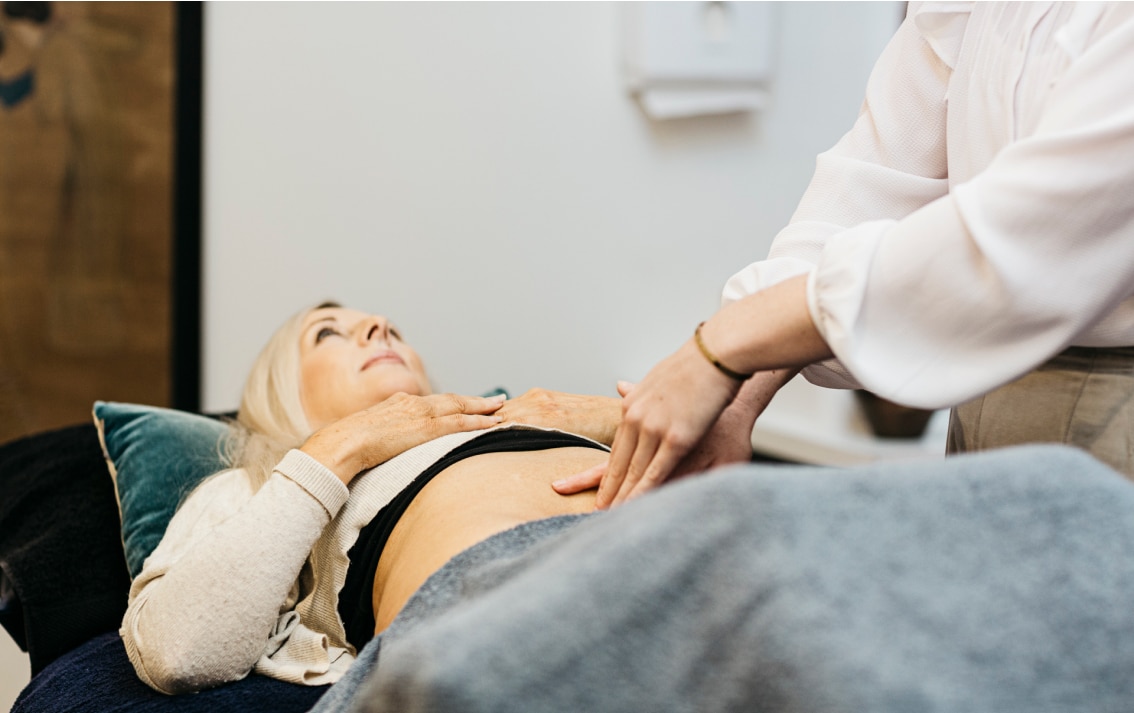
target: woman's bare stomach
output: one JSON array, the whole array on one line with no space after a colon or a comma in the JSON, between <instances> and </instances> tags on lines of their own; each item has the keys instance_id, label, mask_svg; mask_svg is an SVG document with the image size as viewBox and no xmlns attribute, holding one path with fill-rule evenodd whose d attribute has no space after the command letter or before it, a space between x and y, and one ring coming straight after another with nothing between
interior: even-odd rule
<instances>
[{"instance_id":1,"label":"woman's bare stomach","mask_svg":"<svg viewBox=\"0 0 1134 713\"><path fill-rule=\"evenodd\" d=\"M596 465L608 457L605 451L581 446L525 452L490 453L466 458L449 467L432 479L414 499L393 530L383 550L375 575L373 603L377 633L385 629L412 595L430 575L456 554L492 535L526 522L558 515L591 512L594 508L595 490L568 496L559 495L550 487L552 481Z\"/></svg>"}]
</instances>

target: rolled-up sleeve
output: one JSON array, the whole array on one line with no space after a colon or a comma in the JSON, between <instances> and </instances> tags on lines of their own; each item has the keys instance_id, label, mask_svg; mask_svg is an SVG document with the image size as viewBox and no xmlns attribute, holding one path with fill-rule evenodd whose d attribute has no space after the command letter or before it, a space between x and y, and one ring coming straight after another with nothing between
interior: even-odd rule
<instances>
[{"instance_id":1,"label":"rolled-up sleeve","mask_svg":"<svg viewBox=\"0 0 1134 713\"><path fill-rule=\"evenodd\" d=\"M1112 346L1134 343L1134 100L1134 21L1118 19L1084 46L1054 78L1026 136L1007 143L967 181L954 176L951 192L942 173L929 170L942 154L927 141L902 144L882 139L895 129L873 131L879 145L905 146L888 157L871 153L872 127L884 127L870 100L854 130L820 160L816 175L791 225L777 237L770 259L788 255L810 263L808 295L812 317L839 362L806 370L808 378L822 385L866 388L899 403L930 408L953 406L1019 377L1069 345ZM945 120L941 113L929 111L929 125ZM921 92L928 92L927 75L922 72ZM969 90L980 91L982 84L974 78ZM907 166L894 157L908 153Z\"/></svg>"},{"instance_id":2,"label":"rolled-up sleeve","mask_svg":"<svg viewBox=\"0 0 1134 713\"><path fill-rule=\"evenodd\" d=\"M1052 90L1035 132L1002 149L978 175L900 221L862 225L830 237L809 284L812 314L834 353L863 386L897 402L926 407L944 407L967 400L1020 376L1070 344L1094 340L1103 346L1129 343L1131 309L1115 310L1134 295L1134 86L1134 22L1127 21L1098 41L1071 64Z\"/></svg>"},{"instance_id":3,"label":"rolled-up sleeve","mask_svg":"<svg viewBox=\"0 0 1134 713\"><path fill-rule=\"evenodd\" d=\"M831 238L861 224L884 220L894 221L948 193L945 146L945 97L951 69L949 63L927 42L912 20L905 21L892 38L871 72L865 99L855 125L831 150L818 155L814 176L788 226L776 236L767 259L753 263L734 275L726 284L721 303L725 305L796 276L813 273L827 252ZM820 385L844 388L858 386L854 378L834 360L804 370L805 377ZM948 30L960 36L964 31L963 23ZM876 223L874 232L884 229Z\"/></svg>"}]
</instances>

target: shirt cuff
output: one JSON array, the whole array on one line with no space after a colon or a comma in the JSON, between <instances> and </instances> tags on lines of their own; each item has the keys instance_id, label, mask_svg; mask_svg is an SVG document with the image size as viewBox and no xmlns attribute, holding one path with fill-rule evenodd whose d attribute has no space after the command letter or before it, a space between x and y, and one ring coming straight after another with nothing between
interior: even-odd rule
<instances>
[{"instance_id":1,"label":"shirt cuff","mask_svg":"<svg viewBox=\"0 0 1134 713\"><path fill-rule=\"evenodd\" d=\"M349 497L349 489L333 472L311 456L297 449L291 449L276 466L275 471L297 483L322 504L331 518L335 517Z\"/></svg>"},{"instance_id":2,"label":"shirt cuff","mask_svg":"<svg viewBox=\"0 0 1134 713\"><path fill-rule=\"evenodd\" d=\"M732 276L725 285L722 294L721 307L726 306L734 302L802 274L806 274L814 270L815 265L804 260L790 257L781 257L753 263Z\"/></svg>"}]
</instances>

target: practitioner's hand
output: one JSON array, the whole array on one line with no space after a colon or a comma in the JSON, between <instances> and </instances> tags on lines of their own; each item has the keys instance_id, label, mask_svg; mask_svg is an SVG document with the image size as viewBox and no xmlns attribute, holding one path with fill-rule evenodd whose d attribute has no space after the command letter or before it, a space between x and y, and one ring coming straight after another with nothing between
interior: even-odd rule
<instances>
[{"instance_id":1,"label":"practitioner's hand","mask_svg":"<svg viewBox=\"0 0 1134 713\"><path fill-rule=\"evenodd\" d=\"M753 408L748 417L752 423L782 385L804 366L834 355L810 317L807 295L808 275L799 275L728 305L704 325L712 346L714 327L733 340L723 339L733 369L756 374L745 381L740 399L741 382L724 374L690 338L678 351L657 365L623 400L623 418L614 441L609 462L604 473L590 472L589 479L602 478L595 504L602 509L642 493L670 478L716 423L728 404L739 401ZM737 449L731 457L739 453L738 425L726 418L721 427L733 434L726 437ZM694 454L688 463L697 468L705 466L705 458ZM711 446L718 437L715 433L707 442Z\"/></svg>"},{"instance_id":2,"label":"practitioner's hand","mask_svg":"<svg viewBox=\"0 0 1134 713\"><path fill-rule=\"evenodd\" d=\"M420 396L398 393L371 407L344 418L319 430L307 439L301 449L333 471L347 484L359 473L382 463L411 448L444 435L487 428L497 425L504 419L496 413L504 402L503 395L486 398L447 394Z\"/></svg>"},{"instance_id":3,"label":"practitioner's hand","mask_svg":"<svg viewBox=\"0 0 1134 713\"><path fill-rule=\"evenodd\" d=\"M617 504L657 486L673 475L678 466L703 438L738 392L741 383L720 373L699 351L691 339L675 353L658 364L623 398L623 416L614 441L610 458L596 498L596 507L605 508Z\"/></svg>"},{"instance_id":4,"label":"practitioner's hand","mask_svg":"<svg viewBox=\"0 0 1134 713\"><path fill-rule=\"evenodd\" d=\"M672 480L725 465L750 462L752 455L752 432L755 422L755 417L749 404L743 403L738 398L724 410L706 434L682 460L674 470L669 480Z\"/></svg>"},{"instance_id":5,"label":"practitioner's hand","mask_svg":"<svg viewBox=\"0 0 1134 713\"><path fill-rule=\"evenodd\" d=\"M579 395L541 389L531 389L519 397L506 401L497 413L505 422L526 424L563 430L581 435L607 445L612 444L621 416L621 400L617 398L591 395Z\"/></svg>"},{"instance_id":6,"label":"practitioner's hand","mask_svg":"<svg viewBox=\"0 0 1134 713\"><path fill-rule=\"evenodd\" d=\"M728 464L748 462L751 458L751 435L757 413L751 404L745 403L738 399L729 405L694 448L683 458L667 480L672 480ZM569 495L599 487L608 467L609 460L589 469L553 482L552 486L560 495ZM624 397L633 389L633 385L626 382L619 382L619 391ZM760 405L761 412L766 402Z\"/></svg>"}]
</instances>

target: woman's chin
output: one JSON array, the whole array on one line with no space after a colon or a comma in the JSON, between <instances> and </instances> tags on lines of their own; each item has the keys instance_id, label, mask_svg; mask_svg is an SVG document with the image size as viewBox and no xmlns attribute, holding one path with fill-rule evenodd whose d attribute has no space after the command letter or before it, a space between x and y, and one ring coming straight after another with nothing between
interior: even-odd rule
<instances>
[{"instance_id":1,"label":"woman's chin","mask_svg":"<svg viewBox=\"0 0 1134 713\"><path fill-rule=\"evenodd\" d=\"M426 396L430 393L427 389L423 389L418 381L407 380L403 383L387 384L379 393L375 394L375 398L374 403L378 403L387 399L397 394L407 394L413 396Z\"/></svg>"}]
</instances>

